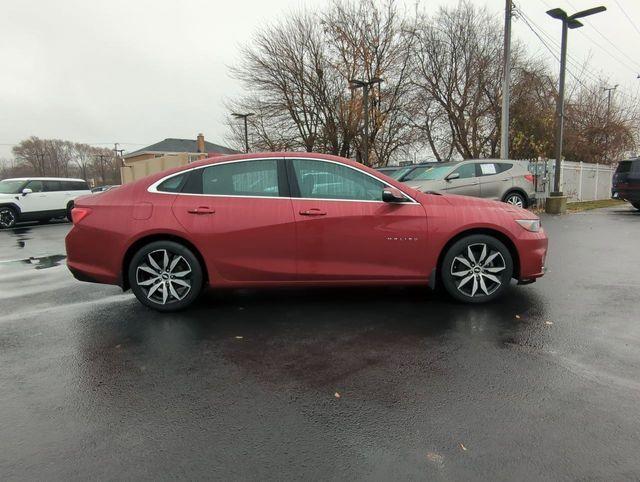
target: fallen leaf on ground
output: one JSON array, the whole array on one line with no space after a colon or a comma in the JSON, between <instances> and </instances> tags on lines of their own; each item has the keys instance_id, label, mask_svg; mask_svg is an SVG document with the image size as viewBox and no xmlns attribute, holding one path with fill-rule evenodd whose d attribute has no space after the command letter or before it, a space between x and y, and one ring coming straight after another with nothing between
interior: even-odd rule
<instances>
[{"instance_id":1,"label":"fallen leaf on ground","mask_svg":"<svg viewBox=\"0 0 640 482\"><path fill-rule=\"evenodd\" d=\"M516 320L517 319L520 319L521 318L520 315L515 315Z\"/></svg>"},{"instance_id":2,"label":"fallen leaf on ground","mask_svg":"<svg viewBox=\"0 0 640 482\"><path fill-rule=\"evenodd\" d=\"M236 339L243 339L243 336L235 336Z\"/></svg>"},{"instance_id":3,"label":"fallen leaf on ground","mask_svg":"<svg viewBox=\"0 0 640 482\"><path fill-rule=\"evenodd\" d=\"M428 452L427 455L427 459L431 462L440 465L442 465L444 460L443 456L434 452Z\"/></svg>"},{"instance_id":4,"label":"fallen leaf on ground","mask_svg":"<svg viewBox=\"0 0 640 482\"><path fill-rule=\"evenodd\" d=\"M458 444L460 448L464 451L467 451L467 448L463 445L465 444L460 443Z\"/></svg>"},{"instance_id":5,"label":"fallen leaf on ground","mask_svg":"<svg viewBox=\"0 0 640 482\"><path fill-rule=\"evenodd\" d=\"M551 321L545 321L545 324L548 325L552 325L555 324Z\"/></svg>"},{"instance_id":6,"label":"fallen leaf on ground","mask_svg":"<svg viewBox=\"0 0 640 482\"><path fill-rule=\"evenodd\" d=\"M335 398L341 398L341 397L340 393L336 392L334 394Z\"/></svg>"}]
</instances>

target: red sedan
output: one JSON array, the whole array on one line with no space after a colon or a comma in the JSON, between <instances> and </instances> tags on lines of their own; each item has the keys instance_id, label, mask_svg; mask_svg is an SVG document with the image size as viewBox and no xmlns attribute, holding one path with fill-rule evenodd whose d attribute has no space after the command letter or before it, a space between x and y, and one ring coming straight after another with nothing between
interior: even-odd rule
<instances>
[{"instance_id":1,"label":"red sedan","mask_svg":"<svg viewBox=\"0 0 640 482\"><path fill-rule=\"evenodd\" d=\"M74 224L66 239L69 269L78 280L120 285L125 290L130 288L143 304L161 311L173 311L189 306L206 286L223 287L420 284L442 285L453 298L472 303L491 301L503 293L512 278L526 284L543 275L548 241L535 214L512 205L462 196L420 193L356 162L333 156L303 153L270 153L220 157L204 160L155 175L106 192L77 199L72 215Z\"/></svg>"}]
</instances>

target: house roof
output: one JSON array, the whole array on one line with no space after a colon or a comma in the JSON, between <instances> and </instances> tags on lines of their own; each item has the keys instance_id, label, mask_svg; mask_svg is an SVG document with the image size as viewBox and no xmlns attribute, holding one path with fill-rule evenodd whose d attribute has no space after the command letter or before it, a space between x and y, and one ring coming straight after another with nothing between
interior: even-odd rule
<instances>
[{"instance_id":1,"label":"house roof","mask_svg":"<svg viewBox=\"0 0 640 482\"><path fill-rule=\"evenodd\" d=\"M159 142L133 152L124 155L125 159L145 153L198 153L197 142L195 139L186 139L168 138ZM240 152L220 145L205 141L205 153L209 154L213 153L218 154L237 154Z\"/></svg>"}]
</instances>

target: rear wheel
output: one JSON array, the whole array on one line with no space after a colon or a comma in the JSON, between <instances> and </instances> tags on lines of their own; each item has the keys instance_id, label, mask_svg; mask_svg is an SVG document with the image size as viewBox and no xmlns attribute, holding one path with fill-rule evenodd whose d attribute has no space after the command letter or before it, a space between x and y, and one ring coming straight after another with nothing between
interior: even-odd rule
<instances>
[{"instance_id":1,"label":"rear wheel","mask_svg":"<svg viewBox=\"0 0 640 482\"><path fill-rule=\"evenodd\" d=\"M6 229L14 227L18 217L17 212L13 208L9 207L0 207L0 229Z\"/></svg>"},{"instance_id":2,"label":"rear wheel","mask_svg":"<svg viewBox=\"0 0 640 482\"><path fill-rule=\"evenodd\" d=\"M452 245L445 255L441 268L441 277L445 288L450 295L458 300L469 303L481 303L490 301L500 296L507 289L513 273L513 261L510 253L504 244L494 237L486 235L472 235L461 239Z\"/></svg>"},{"instance_id":3,"label":"rear wheel","mask_svg":"<svg viewBox=\"0 0 640 482\"><path fill-rule=\"evenodd\" d=\"M66 212L66 217L69 222L73 222L72 217L72 213L71 213L74 206L73 202L71 202L67 205Z\"/></svg>"},{"instance_id":4,"label":"rear wheel","mask_svg":"<svg viewBox=\"0 0 640 482\"><path fill-rule=\"evenodd\" d=\"M521 208L526 208L527 206L526 200L524 196L521 194L517 192L511 192L505 197L504 202L514 205Z\"/></svg>"},{"instance_id":5,"label":"rear wheel","mask_svg":"<svg viewBox=\"0 0 640 482\"><path fill-rule=\"evenodd\" d=\"M193 303L201 291L203 279L202 268L198 260L191 250L180 244L172 241L157 241L149 244L140 249L133 257L128 269L128 275L129 283L133 292L140 302L147 306L162 312L169 312L183 309Z\"/></svg>"}]
</instances>

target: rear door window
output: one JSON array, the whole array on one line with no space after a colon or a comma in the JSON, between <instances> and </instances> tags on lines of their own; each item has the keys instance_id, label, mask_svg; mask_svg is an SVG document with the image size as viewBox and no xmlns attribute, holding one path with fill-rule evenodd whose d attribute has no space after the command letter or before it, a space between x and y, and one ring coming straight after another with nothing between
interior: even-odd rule
<instances>
[{"instance_id":1,"label":"rear door window","mask_svg":"<svg viewBox=\"0 0 640 482\"><path fill-rule=\"evenodd\" d=\"M268 159L264 160L233 162L209 166L202 170L202 194L215 195L271 197L276 197L280 196L278 177L278 159Z\"/></svg>"},{"instance_id":2,"label":"rear door window","mask_svg":"<svg viewBox=\"0 0 640 482\"><path fill-rule=\"evenodd\" d=\"M57 192L62 190L62 182L60 181L47 180L43 182L44 186L44 190L47 192Z\"/></svg>"},{"instance_id":3,"label":"rear door window","mask_svg":"<svg viewBox=\"0 0 640 482\"><path fill-rule=\"evenodd\" d=\"M458 179L464 179L476 177L476 163L470 163L461 166L454 170L453 173L458 173L459 175Z\"/></svg>"}]
</instances>

